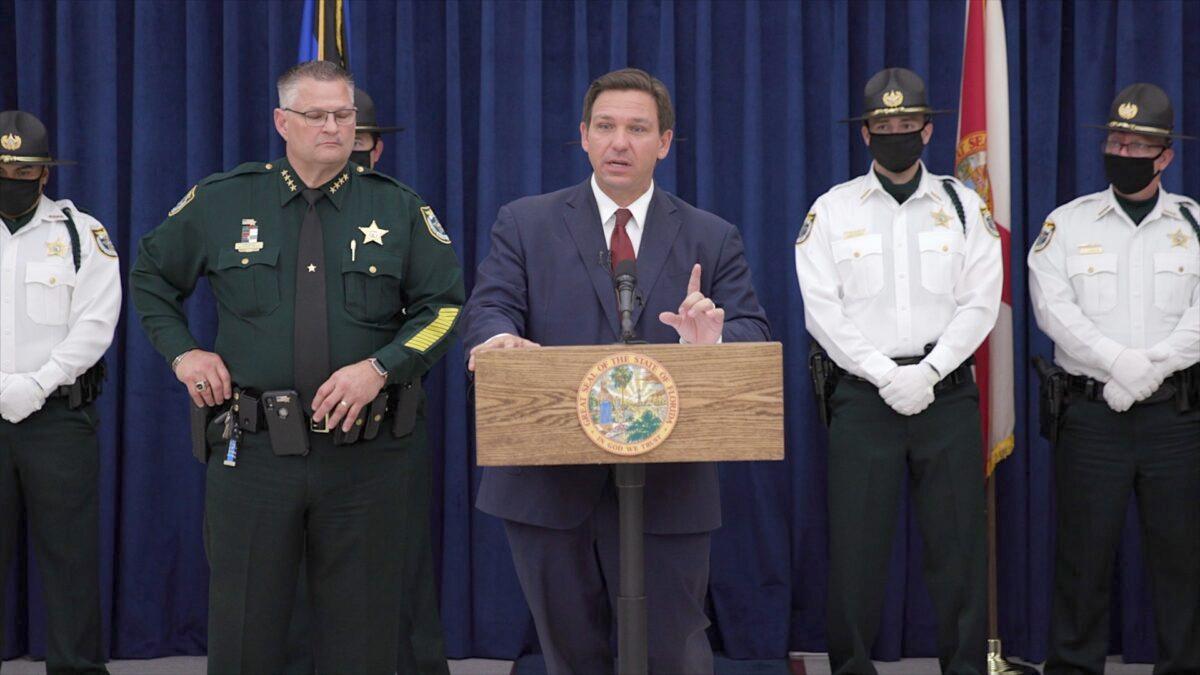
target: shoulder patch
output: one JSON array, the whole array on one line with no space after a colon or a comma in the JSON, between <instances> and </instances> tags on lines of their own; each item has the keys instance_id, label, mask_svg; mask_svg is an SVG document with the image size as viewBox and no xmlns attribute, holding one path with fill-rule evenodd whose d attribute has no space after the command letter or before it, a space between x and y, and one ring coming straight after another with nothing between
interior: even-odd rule
<instances>
[{"instance_id":1,"label":"shoulder patch","mask_svg":"<svg viewBox=\"0 0 1200 675\"><path fill-rule=\"evenodd\" d=\"M981 217L988 232L993 236L999 238L1000 235L991 212L986 203L981 202L980 209Z\"/></svg>"},{"instance_id":2,"label":"shoulder patch","mask_svg":"<svg viewBox=\"0 0 1200 675\"><path fill-rule=\"evenodd\" d=\"M430 235L443 244L451 244L450 238L432 210L429 206L421 206L420 211Z\"/></svg>"},{"instance_id":3,"label":"shoulder patch","mask_svg":"<svg viewBox=\"0 0 1200 675\"><path fill-rule=\"evenodd\" d=\"M168 217L172 217L184 209L190 202L194 200L197 187L195 184L179 201L168 213Z\"/></svg>"},{"instance_id":4,"label":"shoulder patch","mask_svg":"<svg viewBox=\"0 0 1200 675\"><path fill-rule=\"evenodd\" d=\"M816 215L814 211L810 211L806 216L801 227L796 241L796 245L802 245L809 237L814 224L815 224Z\"/></svg>"},{"instance_id":5,"label":"shoulder patch","mask_svg":"<svg viewBox=\"0 0 1200 675\"><path fill-rule=\"evenodd\" d=\"M1054 222L1050 220L1046 220L1037 238L1034 243L1033 248L1033 252L1039 252L1048 246L1052 239L1056 228Z\"/></svg>"},{"instance_id":6,"label":"shoulder patch","mask_svg":"<svg viewBox=\"0 0 1200 675\"><path fill-rule=\"evenodd\" d=\"M105 255L112 258L117 258L118 254L104 226L100 225L91 228L91 233L100 252Z\"/></svg>"}]
</instances>

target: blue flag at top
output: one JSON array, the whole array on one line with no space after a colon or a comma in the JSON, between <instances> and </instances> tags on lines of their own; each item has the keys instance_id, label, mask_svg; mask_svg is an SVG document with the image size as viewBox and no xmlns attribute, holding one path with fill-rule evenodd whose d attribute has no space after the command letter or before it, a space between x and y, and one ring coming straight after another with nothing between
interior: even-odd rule
<instances>
[{"instance_id":1,"label":"blue flag at top","mask_svg":"<svg viewBox=\"0 0 1200 675\"><path fill-rule=\"evenodd\" d=\"M350 0L304 0L299 38L298 61L325 60L335 62L349 71Z\"/></svg>"}]
</instances>

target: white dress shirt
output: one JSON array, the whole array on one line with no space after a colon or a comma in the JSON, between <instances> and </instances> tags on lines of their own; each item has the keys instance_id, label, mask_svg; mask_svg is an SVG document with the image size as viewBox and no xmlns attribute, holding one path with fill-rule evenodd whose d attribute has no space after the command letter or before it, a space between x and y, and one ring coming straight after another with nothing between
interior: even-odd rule
<instances>
[{"instance_id":1,"label":"white dress shirt","mask_svg":"<svg viewBox=\"0 0 1200 675\"><path fill-rule=\"evenodd\" d=\"M965 229L941 181L946 177L930 174L922 162L920 183L916 191L902 204L885 191L874 171L832 188L815 202L795 246L796 268L804 303L807 329L842 369L882 387L897 358L923 356L925 344L937 344L924 360L944 377L958 367L978 348L996 322L1003 281L1001 244L984 204L973 191L955 180L954 187L966 213Z\"/></svg>"},{"instance_id":2,"label":"white dress shirt","mask_svg":"<svg viewBox=\"0 0 1200 675\"><path fill-rule=\"evenodd\" d=\"M626 227L626 231L631 240L635 256L639 251L647 214L654 190L653 180L648 190L626 207L631 212L632 216ZM601 190L593 173L590 182L599 212L599 216L602 223L606 248L610 246L612 235L615 229L616 221L616 211L621 207Z\"/></svg>"},{"instance_id":3,"label":"white dress shirt","mask_svg":"<svg viewBox=\"0 0 1200 675\"><path fill-rule=\"evenodd\" d=\"M112 341L121 306L120 266L102 225L96 219L78 210L70 200L51 200L43 195L31 220L14 234L0 222L0 378L22 373L33 377L47 394L60 385L71 384L101 358ZM80 239L80 269L75 271L66 216L61 209L69 207ZM106 253L98 243L102 238L113 255Z\"/></svg>"},{"instance_id":4,"label":"white dress shirt","mask_svg":"<svg viewBox=\"0 0 1200 675\"><path fill-rule=\"evenodd\" d=\"M1195 218L1200 218L1200 207L1192 200L1160 189L1157 204L1137 226L1118 203L1111 189L1083 196L1052 211L1028 256L1029 288L1038 325L1055 343L1055 362L1070 373L1108 382L1114 361L1126 347L1145 349L1161 346L1173 354L1172 371L1200 362L1200 250L1195 233L1180 210L1186 206Z\"/></svg>"}]
</instances>

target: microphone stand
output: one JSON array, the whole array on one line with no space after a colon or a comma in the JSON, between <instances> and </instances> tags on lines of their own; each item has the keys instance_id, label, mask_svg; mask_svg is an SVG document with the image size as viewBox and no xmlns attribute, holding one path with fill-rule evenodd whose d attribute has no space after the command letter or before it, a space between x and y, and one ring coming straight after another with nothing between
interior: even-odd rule
<instances>
[{"instance_id":1,"label":"microphone stand","mask_svg":"<svg viewBox=\"0 0 1200 675\"><path fill-rule=\"evenodd\" d=\"M619 463L614 465L614 479L619 505L619 590L617 600L618 661L617 674L622 675L648 675L647 613L645 587L644 518L645 463ZM618 307L621 323L621 345L645 344L636 338L632 316L633 310L642 300L635 283L631 307Z\"/></svg>"}]
</instances>

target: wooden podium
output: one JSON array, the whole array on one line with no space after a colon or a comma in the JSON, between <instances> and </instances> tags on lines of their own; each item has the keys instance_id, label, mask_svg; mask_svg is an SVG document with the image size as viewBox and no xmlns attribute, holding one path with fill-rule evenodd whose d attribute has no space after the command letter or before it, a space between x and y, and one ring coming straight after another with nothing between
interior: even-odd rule
<instances>
[{"instance_id":1,"label":"wooden podium","mask_svg":"<svg viewBox=\"0 0 1200 675\"><path fill-rule=\"evenodd\" d=\"M613 464L620 509L620 591L617 601L619 675L645 675L647 668L642 496L646 463L781 460L784 455L782 348L779 343L731 343L718 345L626 344L485 351L476 356L475 387L477 464L484 466Z\"/></svg>"}]
</instances>

